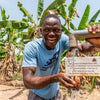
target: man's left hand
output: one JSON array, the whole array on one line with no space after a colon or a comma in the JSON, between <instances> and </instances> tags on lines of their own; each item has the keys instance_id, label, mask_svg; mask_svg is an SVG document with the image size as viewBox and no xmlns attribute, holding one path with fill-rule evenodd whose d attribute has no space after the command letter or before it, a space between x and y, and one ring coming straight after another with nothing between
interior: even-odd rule
<instances>
[{"instance_id":1,"label":"man's left hand","mask_svg":"<svg viewBox=\"0 0 100 100\"><path fill-rule=\"evenodd\" d=\"M100 37L94 38L96 37L92 38L89 38L85 40L87 41L93 45L94 46L100 46ZM96 26L95 25L91 27L88 27L88 31L92 33L93 34L97 34L100 33L100 24ZM96 32L97 30L97 33Z\"/></svg>"}]
</instances>

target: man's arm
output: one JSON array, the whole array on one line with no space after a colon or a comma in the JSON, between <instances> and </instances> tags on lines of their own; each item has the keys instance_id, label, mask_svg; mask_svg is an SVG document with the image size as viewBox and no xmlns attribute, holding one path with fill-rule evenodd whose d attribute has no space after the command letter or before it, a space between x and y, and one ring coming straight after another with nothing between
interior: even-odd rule
<instances>
[{"instance_id":1,"label":"man's arm","mask_svg":"<svg viewBox=\"0 0 100 100\"><path fill-rule=\"evenodd\" d=\"M61 82L65 87L72 88L76 88L74 87L78 88L76 86L77 84L78 83L68 77L65 73L61 73L50 76L43 77L33 76L36 70L36 68L34 67L23 67L23 79L25 87L29 89L41 89L51 84L57 82Z\"/></svg>"},{"instance_id":2,"label":"man's arm","mask_svg":"<svg viewBox=\"0 0 100 100\"><path fill-rule=\"evenodd\" d=\"M100 47L98 46L94 46L89 43L87 44L81 44L81 50L79 45L78 47L80 51L80 53L81 53L87 56L89 55L93 55L99 52L100 52Z\"/></svg>"},{"instance_id":3,"label":"man's arm","mask_svg":"<svg viewBox=\"0 0 100 100\"><path fill-rule=\"evenodd\" d=\"M96 37L98 38L89 38L85 40L90 43L86 44L85 43L80 45L79 43L78 47L80 51L81 52L86 55L92 55L100 51L100 37ZM90 34L97 34L100 33L100 25L96 26L88 27L88 31L92 33ZM97 30L97 33L96 32Z\"/></svg>"}]
</instances>

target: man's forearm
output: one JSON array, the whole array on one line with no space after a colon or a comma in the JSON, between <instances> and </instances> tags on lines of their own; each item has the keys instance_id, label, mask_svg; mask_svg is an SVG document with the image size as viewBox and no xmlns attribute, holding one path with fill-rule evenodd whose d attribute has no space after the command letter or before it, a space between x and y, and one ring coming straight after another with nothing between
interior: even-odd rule
<instances>
[{"instance_id":1,"label":"man's forearm","mask_svg":"<svg viewBox=\"0 0 100 100\"><path fill-rule=\"evenodd\" d=\"M59 82L58 74L54 75L45 77L39 77L33 76L26 78L26 81L24 78L24 83L26 88L31 89L41 89L55 82Z\"/></svg>"},{"instance_id":2,"label":"man's forearm","mask_svg":"<svg viewBox=\"0 0 100 100\"><path fill-rule=\"evenodd\" d=\"M100 47L98 46L94 46L90 44L83 44L82 49L82 51L79 51L82 53L86 55L86 56L91 55L93 55L99 52L100 52Z\"/></svg>"}]
</instances>

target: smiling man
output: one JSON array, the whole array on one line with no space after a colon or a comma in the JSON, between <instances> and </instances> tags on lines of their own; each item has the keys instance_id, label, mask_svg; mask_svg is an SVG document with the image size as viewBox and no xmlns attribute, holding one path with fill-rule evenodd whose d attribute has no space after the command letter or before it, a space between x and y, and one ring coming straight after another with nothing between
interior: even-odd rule
<instances>
[{"instance_id":1,"label":"smiling man","mask_svg":"<svg viewBox=\"0 0 100 100\"><path fill-rule=\"evenodd\" d=\"M30 89L29 93L28 100L62 100L61 98L61 94L59 88L59 82L61 82L64 86L68 88L72 88L77 89L80 83L76 81L71 79L64 73L59 73L59 64L62 52L65 50L69 50L69 39L66 35L62 34L62 31L60 19L56 16L51 14L52 15L47 15L43 20L41 31L42 35L42 38L34 40L26 44L24 52L23 65L23 80L26 87L26 88ZM94 32L96 29L97 28L93 28ZM91 47L91 45L88 45L88 47ZM82 46L81 50L83 48ZM91 32L91 27L90 30ZM95 44L96 46L96 43Z\"/></svg>"},{"instance_id":2,"label":"smiling man","mask_svg":"<svg viewBox=\"0 0 100 100\"><path fill-rule=\"evenodd\" d=\"M54 48L59 40L61 36L62 32L61 25L61 23L59 19L57 20L56 21L53 17L49 18L46 17L43 22L43 23L41 31L44 39L43 38L44 45L45 45L48 50L49 48L49 50Z\"/></svg>"}]
</instances>

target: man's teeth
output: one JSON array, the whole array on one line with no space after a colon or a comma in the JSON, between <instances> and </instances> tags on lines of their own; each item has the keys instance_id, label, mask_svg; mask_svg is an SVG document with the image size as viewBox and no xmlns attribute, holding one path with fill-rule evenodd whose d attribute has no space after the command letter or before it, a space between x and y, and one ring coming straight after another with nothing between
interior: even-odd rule
<instances>
[{"instance_id":1,"label":"man's teeth","mask_svg":"<svg viewBox=\"0 0 100 100\"><path fill-rule=\"evenodd\" d=\"M49 38L47 39L53 40L57 39L55 38Z\"/></svg>"}]
</instances>

